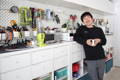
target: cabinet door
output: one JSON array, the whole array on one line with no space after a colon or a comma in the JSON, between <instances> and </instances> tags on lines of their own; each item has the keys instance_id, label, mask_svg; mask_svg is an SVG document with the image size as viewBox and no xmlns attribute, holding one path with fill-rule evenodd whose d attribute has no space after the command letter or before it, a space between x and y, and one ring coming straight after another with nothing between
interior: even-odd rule
<instances>
[{"instance_id":1,"label":"cabinet door","mask_svg":"<svg viewBox=\"0 0 120 80\"><path fill-rule=\"evenodd\" d=\"M80 59L84 59L85 57L83 46L77 43L73 43L70 48L71 54L72 52L72 56L75 60L75 57L77 57L77 54ZM74 60L73 59L73 61L74 61Z\"/></svg>"},{"instance_id":2,"label":"cabinet door","mask_svg":"<svg viewBox=\"0 0 120 80\"><path fill-rule=\"evenodd\" d=\"M27 66L31 64L31 60L29 59L31 59L30 54L23 54L19 55L11 56L5 57L0 59L0 63L1 69L0 73L1 73L13 70L19 68Z\"/></svg>"},{"instance_id":3,"label":"cabinet door","mask_svg":"<svg viewBox=\"0 0 120 80\"><path fill-rule=\"evenodd\" d=\"M14 71L1 74L1 80L32 80L31 75L31 68L29 67L30 68L26 68Z\"/></svg>"},{"instance_id":4,"label":"cabinet door","mask_svg":"<svg viewBox=\"0 0 120 80\"><path fill-rule=\"evenodd\" d=\"M32 64L34 64L46 61L52 59L53 59L53 54L52 49L48 49L46 50L45 48L44 50L38 51L33 52L32 55Z\"/></svg>"},{"instance_id":5,"label":"cabinet door","mask_svg":"<svg viewBox=\"0 0 120 80\"><path fill-rule=\"evenodd\" d=\"M54 70L56 70L64 67L68 65L68 56L63 56L65 57L55 58L54 61L53 65L54 63Z\"/></svg>"},{"instance_id":6,"label":"cabinet door","mask_svg":"<svg viewBox=\"0 0 120 80\"><path fill-rule=\"evenodd\" d=\"M73 43L70 48L72 49L70 49L71 53L71 57L72 63L79 61L82 59L82 46L81 45L77 43Z\"/></svg>"},{"instance_id":7,"label":"cabinet door","mask_svg":"<svg viewBox=\"0 0 120 80\"><path fill-rule=\"evenodd\" d=\"M50 61L46 61L32 66L32 77L33 79L39 77L40 77L49 73L53 71L53 61L51 59Z\"/></svg>"},{"instance_id":8,"label":"cabinet door","mask_svg":"<svg viewBox=\"0 0 120 80\"><path fill-rule=\"evenodd\" d=\"M76 52L72 53L71 58L72 56L72 63L78 62L78 61L82 60L82 57L81 52L77 51L79 52Z\"/></svg>"},{"instance_id":9,"label":"cabinet door","mask_svg":"<svg viewBox=\"0 0 120 80\"><path fill-rule=\"evenodd\" d=\"M60 46L62 47L58 47L54 48L54 53L53 51L54 55L53 54L54 58L57 58L63 56L68 55L69 46Z\"/></svg>"}]
</instances>

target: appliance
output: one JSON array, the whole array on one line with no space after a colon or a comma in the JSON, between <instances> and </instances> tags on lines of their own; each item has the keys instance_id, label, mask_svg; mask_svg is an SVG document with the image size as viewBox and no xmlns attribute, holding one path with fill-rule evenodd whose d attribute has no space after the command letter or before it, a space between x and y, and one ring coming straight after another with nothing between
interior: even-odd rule
<instances>
[{"instance_id":1,"label":"appliance","mask_svg":"<svg viewBox=\"0 0 120 80\"><path fill-rule=\"evenodd\" d=\"M74 33L56 33L55 36L55 40L59 42L60 41L73 41L73 37Z\"/></svg>"},{"instance_id":2,"label":"appliance","mask_svg":"<svg viewBox=\"0 0 120 80\"><path fill-rule=\"evenodd\" d=\"M56 42L55 39L55 34L53 33L48 33L46 34L45 35L45 43L48 44L55 43Z\"/></svg>"},{"instance_id":3,"label":"appliance","mask_svg":"<svg viewBox=\"0 0 120 80\"><path fill-rule=\"evenodd\" d=\"M38 33L37 36L37 44L39 47L43 47L47 45L44 43L45 41L45 33Z\"/></svg>"}]
</instances>

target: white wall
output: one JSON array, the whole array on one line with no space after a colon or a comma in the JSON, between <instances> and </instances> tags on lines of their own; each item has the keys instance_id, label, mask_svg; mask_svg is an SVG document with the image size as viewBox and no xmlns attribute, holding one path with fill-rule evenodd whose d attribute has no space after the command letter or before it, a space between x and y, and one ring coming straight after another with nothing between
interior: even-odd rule
<instances>
[{"instance_id":1,"label":"white wall","mask_svg":"<svg viewBox=\"0 0 120 80\"><path fill-rule=\"evenodd\" d=\"M115 2L115 13L116 13L114 17L114 38L113 36L114 44L114 65L116 66L120 66L120 0L117 0L116 4Z\"/></svg>"}]
</instances>

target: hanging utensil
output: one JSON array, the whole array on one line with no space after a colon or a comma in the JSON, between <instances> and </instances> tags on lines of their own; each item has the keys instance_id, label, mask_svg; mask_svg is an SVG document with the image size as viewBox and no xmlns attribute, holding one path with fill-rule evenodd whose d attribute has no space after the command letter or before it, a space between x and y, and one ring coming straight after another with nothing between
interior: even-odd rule
<instances>
[{"instance_id":1,"label":"hanging utensil","mask_svg":"<svg viewBox=\"0 0 120 80\"><path fill-rule=\"evenodd\" d=\"M50 20L51 18L51 13L50 9L46 9L46 20Z\"/></svg>"},{"instance_id":2,"label":"hanging utensil","mask_svg":"<svg viewBox=\"0 0 120 80\"><path fill-rule=\"evenodd\" d=\"M25 7L21 7L19 11L20 15L20 25L24 26L29 25L33 24L32 23L32 19L31 10L29 8Z\"/></svg>"},{"instance_id":3,"label":"hanging utensil","mask_svg":"<svg viewBox=\"0 0 120 80\"><path fill-rule=\"evenodd\" d=\"M58 15L55 15L55 17L57 24L60 24L60 20Z\"/></svg>"},{"instance_id":4,"label":"hanging utensil","mask_svg":"<svg viewBox=\"0 0 120 80\"><path fill-rule=\"evenodd\" d=\"M16 6L12 6L10 9L11 12L14 13L18 13L19 12L19 8Z\"/></svg>"}]
</instances>

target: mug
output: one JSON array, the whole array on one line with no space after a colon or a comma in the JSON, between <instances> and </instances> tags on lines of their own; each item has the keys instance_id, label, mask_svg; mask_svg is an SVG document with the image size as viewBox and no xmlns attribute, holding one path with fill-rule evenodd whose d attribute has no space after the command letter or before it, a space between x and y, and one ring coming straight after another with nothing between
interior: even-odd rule
<instances>
[{"instance_id":1,"label":"mug","mask_svg":"<svg viewBox=\"0 0 120 80\"><path fill-rule=\"evenodd\" d=\"M95 43L95 40L92 40L92 44L94 47Z\"/></svg>"}]
</instances>

